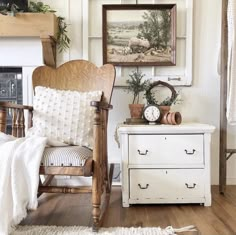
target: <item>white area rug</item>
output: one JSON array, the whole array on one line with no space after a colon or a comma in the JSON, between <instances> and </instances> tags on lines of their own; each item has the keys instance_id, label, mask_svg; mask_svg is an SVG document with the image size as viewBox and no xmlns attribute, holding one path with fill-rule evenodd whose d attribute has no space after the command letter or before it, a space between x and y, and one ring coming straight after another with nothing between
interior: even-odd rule
<instances>
[{"instance_id":1,"label":"white area rug","mask_svg":"<svg viewBox=\"0 0 236 235\"><path fill-rule=\"evenodd\" d=\"M95 234L97 233L93 233L91 228L87 227L75 226L68 227L52 226L18 226L16 230L10 235L97 235ZM162 230L160 227L148 227L144 228L136 227L126 228L120 227L100 228L98 233L97 234L112 235L173 235L181 232L190 231L196 231L194 226L189 226L178 229L175 229L170 226Z\"/></svg>"}]
</instances>

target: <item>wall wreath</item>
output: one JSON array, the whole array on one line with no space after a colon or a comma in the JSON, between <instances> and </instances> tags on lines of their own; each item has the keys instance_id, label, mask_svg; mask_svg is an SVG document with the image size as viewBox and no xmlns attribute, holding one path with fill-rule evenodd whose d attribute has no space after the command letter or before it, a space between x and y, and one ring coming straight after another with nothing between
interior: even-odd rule
<instances>
[{"instance_id":1,"label":"wall wreath","mask_svg":"<svg viewBox=\"0 0 236 235\"><path fill-rule=\"evenodd\" d=\"M145 96L147 100L148 104L154 104L160 106L170 106L175 103L177 98L178 94L174 88L173 86L166 82L160 81L161 80L151 83L146 91ZM159 103L158 102L155 97L154 93L152 91L153 88L160 85L164 86L168 88L169 88L171 92L171 96L169 97L168 97Z\"/></svg>"}]
</instances>

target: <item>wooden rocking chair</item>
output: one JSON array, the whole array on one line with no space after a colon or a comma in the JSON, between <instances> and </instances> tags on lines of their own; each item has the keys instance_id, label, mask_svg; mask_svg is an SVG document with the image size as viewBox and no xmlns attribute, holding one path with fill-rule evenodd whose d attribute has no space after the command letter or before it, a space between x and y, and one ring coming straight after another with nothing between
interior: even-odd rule
<instances>
[{"instance_id":1,"label":"wooden rocking chair","mask_svg":"<svg viewBox=\"0 0 236 235\"><path fill-rule=\"evenodd\" d=\"M108 167L107 146L107 132L108 112L112 107L110 103L115 77L115 70L113 65L105 65L99 68L87 61L83 60L75 60L66 63L55 69L45 66L37 67L33 74L33 89L37 86L41 86L59 90L69 90L85 92L101 90L103 93L101 101L91 102L91 106L93 106L95 115L94 119L93 130L94 147L90 157L87 158L83 166L40 165L39 175L47 175L46 180L40 184L38 192L40 196L43 192L60 193L92 193L92 201L93 231L97 231L102 222L106 210L108 205L111 191L111 184L114 165L112 164ZM22 138L25 134L25 120L24 116L25 110L27 110L29 119L28 124L30 128L33 124L32 120L33 114L33 107L4 102L0 102L0 131L6 132L6 127L7 121L6 114L10 111L7 109L12 109L12 135ZM83 176L87 177L92 175L92 186L68 187L50 186L51 182L55 175Z\"/></svg>"}]
</instances>

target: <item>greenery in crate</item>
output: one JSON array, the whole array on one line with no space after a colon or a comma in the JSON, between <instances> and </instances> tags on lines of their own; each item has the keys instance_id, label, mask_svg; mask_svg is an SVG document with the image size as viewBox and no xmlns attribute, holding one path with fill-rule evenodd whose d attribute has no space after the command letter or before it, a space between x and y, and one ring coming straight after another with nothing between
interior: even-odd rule
<instances>
[{"instance_id":1,"label":"greenery in crate","mask_svg":"<svg viewBox=\"0 0 236 235\"><path fill-rule=\"evenodd\" d=\"M28 8L28 12L39 13L56 12L55 10L52 10L50 6L41 2L34 2L30 1L29 4Z\"/></svg>"},{"instance_id":2,"label":"greenery in crate","mask_svg":"<svg viewBox=\"0 0 236 235\"><path fill-rule=\"evenodd\" d=\"M129 76L130 78L126 80L127 88L127 92L129 93L133 93L133 99L132 103L135 104L135 103L137 104L139 103L140 93L145 91L148 87L150 82L148 81L150 80L144 80L143 82L143 78L146 76L140 71L133 71Z\"/></svg>"},{"instance_id":3,"label":"greenery in crate","mask_svg":"<svg viewBox=\"0 0 236 235\"><path fill-rule=\"evenodd\" d=\"M14 15L19 12L23 12L42 13L52 12L51 13L57 12L55 10L51 9L51 7L49 5L45 4L42 2L36 2L30 1L29 4L28 9L27 11L23 11L15 4L8 4L0 6L0 14L7 15ZM67 35L67 23L65 22L65 18L59 16L58 19L58 32L57 36L58 50L60 52L64 51L69 48L70 42L71 41L69 37Z\"/></svg>"}]
</instances>

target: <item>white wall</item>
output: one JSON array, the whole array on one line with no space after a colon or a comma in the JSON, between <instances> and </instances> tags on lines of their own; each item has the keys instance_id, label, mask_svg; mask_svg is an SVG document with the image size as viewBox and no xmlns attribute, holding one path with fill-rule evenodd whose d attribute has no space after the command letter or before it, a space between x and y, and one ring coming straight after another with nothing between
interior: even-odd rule
<instances>
[{"instance_id":1,"label":"white wall","mask_svg":"<svg viewBox=\"0 0 236 235\"><path fill-rule=\"evenodd\" d=\"M219 154L219 125L220 81L219 75L217 73L217 62L219 53L221 18L221 0L194 0L193 51L193 85L190 87L182 87L181 92L183 102L172 108L181 112L183 117L183 122L197 122L208 123L216 126L216 130L213 135L212 152L212 184L218 184ZM69 27L69 35L71 36L72 42L70 50L59 57L60 63L69 59L81 59L83 54L82 47L82 17L81 0L62 0L58 1L48 0L43 2L45 2L56 8L58 8L61 16L65 16L71 25ZM121 123L129 116L128 107L131 97L121 89L115 88L112 101L114 108L110 114L109 135L109 156L112 161L120 161L120 152L114 140L114 134L117 123ZM231 183L236 183L236 158L229 161L228 175ZM229 147L236 147L236 129L231 127L229 130ZM101 50L97 48L93 53L97 53Z\"/></svg>"},{"instance_id":2,"label":"white wall","mask_svg":"<svg viewBox=\"0 0 236 235\"><path fill-rule=\"evenodd\" d=\"M7 37L3 37L1 38L0 39L0 66L17 66L21 67L28 66L36 66L43 65L43 59L41 41L39 38L33 37L26 37L28 38L22 37L15 38ZM34 56L37 54L39 56Z\"/></svg>"}]
</instances>

